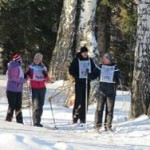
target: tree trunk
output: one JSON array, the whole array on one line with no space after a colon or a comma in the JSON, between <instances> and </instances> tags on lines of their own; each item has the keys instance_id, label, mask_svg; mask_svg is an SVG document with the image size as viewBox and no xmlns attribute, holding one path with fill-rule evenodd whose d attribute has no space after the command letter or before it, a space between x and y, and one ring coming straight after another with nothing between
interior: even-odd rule
<instances>
[{"instance_id":1,"label":"tree trunk","mask_svg":"<svg viewBox=\"0 0 150 150\"><path fill-rule=\"evenodd\" d=\"M80 16L79 21L79 25L77 35L77 42L76 51L79 51L82 46L86 46L87 47L89 51L89 55L94 58L95 61L98 61L99 53L97 49L97 45L95 29L95 17L97 5L97 0L83 0L81 6ZM91 84L91 89L89 103L90 105L93 101L93 90L95 90L95 88L94 84Z\"/></svg>"},{"instance_id":2,"label":"tree trunk","mask_svg":"<svg viewBox=\"0 0 150 150\"><path fill-rule=\"evenodd\" d=\"M75 50L79 51L82 46L86 46L88 48L90 56L91 55L94 53L96 54L98 53L97 48L97 43L95 35L95 15L97 3L97 0L83 0L81 6L80 19L77 36L77 49Z\"/></svg>"},{"instance_id":3,"label":"tree trunk","mask_svg":"<svg viewBox=\"0 0 150 150\"><path fill-rule=\"evenodd\" d=\"M131 109L131 117L134 118L139 116L143 114L149 115L150 117L150 2L145 0L140 0L142 1L138 1L138 10L137 35L137 40L135 52L134 70L133 75L132 90Z\"/></svg>"},{"instance_id":4,"label":"tree trunk","mask_svg":"<svg viewBox=\"0 0 150 150\"><path fill-rule=\"evenodd\" d=\"M111 17L111 8L109 6L103 5L99 5L98 8L99 8L97 12L97 35L98 45L98 49L101 55L102 53L102 55L107 52L108 52L108 50L110 46L110 33Z\"/></svg>"},{"instance_id":5,"label":"tree trunk","mask_svg":"<svg viewBox=\"0 0 150 150\"><path fill-rule=\"evenodd\" d=\"M67 79L67 72L69 64L72 59L72 54L76 54L71 51L74 42L76 46L75 52L79 51L80 47L85 46L88 48L91 55L94 53L98 53L97 50L97 44L95 36L95 25L94 27L95 19L95 12L96 8L97 0L64 0L63 10L62 11L60 23L58 32L57 36L56 45L53 54L50 66L50 74L57 79ZM82 6L78 6L80 9L80 13L81 14L76 14L77 6L78 2L82 4ZM78 24L74 21L79 21L79 23ZM79 29L76 33L75 29ZM75 16L78 15L79 19ZM77 32L76 37L75 36L75 32L76 34ZM75 26L79 25L79 27Z\"/></svg>"},{"instance_id":6,"label":"tree trunk","mask_svg":"<svg viewBox=\"0 0 150 150\"><path fill-rule=\"evenodd\" d=\"M97 32L96 32L98 44L98 54L99 54L97 58L95 58L95 61L99 64L100 59L99 55L101 56L108 51L110 44L110 32L111 16L111 11L110 7L109 7L105 5L100 5L100 2L98 2L97 5L98 5L97 8L98 8L96 16ZM95 93L97 90L99 86L99 82L97 81L93 81L92 83L91 81L91 86L90 99L90 103L92 103L94 101L95 97Z\"/></svg>"},{"instance_id":7,"label":"tree trunk","mask_svg":"<svg viewBox=\"0 0 150 150\"><path fill-rule=\"evenodd\" d=\"M75 20L76 10L77 0L64 0L63 8L62 10L59 27L57 35L57 38L54 51L53 54L50 66L50 75L54 77L56 78L54 79L66 79L67 77L67 71L70 60L71 62L72 57L71 48L73 43L75 24Z\"/></svg>"}]
</instances>

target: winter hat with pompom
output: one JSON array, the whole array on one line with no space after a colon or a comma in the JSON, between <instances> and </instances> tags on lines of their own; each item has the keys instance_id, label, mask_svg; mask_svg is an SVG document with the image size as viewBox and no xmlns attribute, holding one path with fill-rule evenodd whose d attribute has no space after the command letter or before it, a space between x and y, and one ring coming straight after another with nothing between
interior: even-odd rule
<instances>
[{"instance_id":1,"label":"winter hat with pompom","mask_svg":"<svg viewBox=\"0 0 150 150\"><path fill-rule=\"evenodd\" d=\"M22 56L18 54L15 54L13 57L14 62L15 61L19 61L22 60Z\"/></svg>"}]
</instances>

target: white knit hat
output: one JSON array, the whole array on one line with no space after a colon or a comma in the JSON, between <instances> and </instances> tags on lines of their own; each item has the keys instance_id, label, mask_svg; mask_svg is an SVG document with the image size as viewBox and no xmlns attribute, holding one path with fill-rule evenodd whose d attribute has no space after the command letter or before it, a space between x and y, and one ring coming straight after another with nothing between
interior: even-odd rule
<instances>
[{"instance_id":1,"label":"white knit hat","mask_svg":"<svg viewBox=\"0 0 150 150\"><path fill-rule=\"evenodd\" d=\"M35 58L37 58L41 60L42 62L43 58L43 55L40 53L36 53L34 57Z\"/></svg>"}]
</instances>

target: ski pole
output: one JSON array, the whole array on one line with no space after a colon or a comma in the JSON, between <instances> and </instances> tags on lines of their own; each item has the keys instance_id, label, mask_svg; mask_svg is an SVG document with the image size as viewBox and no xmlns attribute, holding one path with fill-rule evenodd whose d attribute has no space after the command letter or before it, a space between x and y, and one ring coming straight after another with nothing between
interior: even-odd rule
<instances>
[{"instance_id":1,"label":"ski pole","mask_svg":"<svg viewBox=\"0 0 150 150\"><path fill-rule=\"evenodd\" d=\"M27 87L28 93L27 91L28 95L27 93L28 97L29 109L30 122L31 127L32 125L32 113L31 109L32 107L32 103L30 103L30 91L31 93L30 88L27 82ZM31 106L30 107L30 105L31 105Z\"/></svg>"},{"instance_id":2,"label":"ski pole","mask_svg":"<svg viewBox=\"0 0 150 150\"><path fill-rule=\"evenodd\" d=\"M87 123L86 125L87 119L87 109L88 105L87 107L88 103L87 100L88 102L88 74L89 70L87 68L86 70L86 80L85 93L85 129L87 132Z\"/></svg>"},{"instance_id":3,"label":"ski pole","mask_svg":"<svg viewBox=\"0 0 150 150\"><path fill-rule=\"evenodd\" d=\"M52 103L50 97L49 99L50 105L52 116L53 121L54 125L54 129L57 129L55 119L53 111Z\"/></svg>"},{"instance_id":4,"label":"ski pole","mask_svg":"<svg viewBox=\"0 0 150 150\"><path fill-rule=\"evenodd\" d=\"M119 80L120 86L122 93L122 95L124 99L124 103L121 109L122 111L123 109L126 104L126 94L125 96L123 88L125 88L125 85L124 87L120 78ZM126 113L124 119L127 120ZM127 89L128 91L128 88Z\"/></svg>"}]
</instances>

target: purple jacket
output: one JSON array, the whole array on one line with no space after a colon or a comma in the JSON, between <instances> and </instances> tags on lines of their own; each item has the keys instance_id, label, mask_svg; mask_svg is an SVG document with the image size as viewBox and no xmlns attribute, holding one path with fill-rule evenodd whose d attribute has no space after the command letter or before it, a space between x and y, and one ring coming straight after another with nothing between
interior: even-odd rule
<instances>
[{"instance_id":1,"label":"purple jacket","mask_svg":"<svg viewBox=\"0 0 150 150\"><path fill-rule=\"evenodd\" d=\"M22 92L24 80L24 75L21 67L19 62L15 61L11 61L8 66L8 68L7 72L8 78L6 90L8 91L17 92Z\"/></svg>"}]
</instances>

